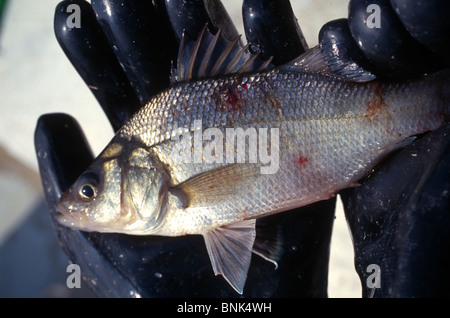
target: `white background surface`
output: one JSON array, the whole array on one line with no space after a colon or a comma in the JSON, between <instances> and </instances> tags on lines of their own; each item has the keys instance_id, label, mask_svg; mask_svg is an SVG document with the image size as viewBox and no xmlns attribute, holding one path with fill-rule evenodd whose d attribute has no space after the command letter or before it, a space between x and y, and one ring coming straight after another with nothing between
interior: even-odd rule
<instances>
[{"instance_id":1,"label":"white background surface","mask_svg":"<svg viewBox=\"0 0 450 318\"><path fill-rule=\"evenodd\" d=\"M53 30L53 20L54 10L59 1L49 0L32 1L26 0L8 0L0 31L0 146L18 160L31 170L31 174L17 176L11 175L10 159L4 157L0 162L0 225L0 241L24 218L27 211L42 195L35 182L31 180L36 178L37 162L34 149L33 136L37 120L41 114L57 112L69 113L79 121L95 154L99 153L112 137L113 133L105 116L91 93L63 53L55 38ZM338 208L332 242L329 282L329 297L361 297L361 287L353 265L353 252L347 227L342 210ZM324 23L337 18L347 17L347 8L348 0L291 0L292 5L310 48L316 44L319 30ZM239 30L243 34L241 12L242 0L222 0Z\"/></svg>"}]
</instances>

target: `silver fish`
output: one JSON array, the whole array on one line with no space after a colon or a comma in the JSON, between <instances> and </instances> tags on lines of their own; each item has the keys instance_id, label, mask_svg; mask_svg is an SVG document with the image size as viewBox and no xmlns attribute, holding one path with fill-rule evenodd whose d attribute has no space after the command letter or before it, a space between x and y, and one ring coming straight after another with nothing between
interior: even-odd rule
<instances>
[{"instance_id":1,"label":"silver fish","mask_svg":"<svg viewBox=\"0 0 450 318\"><path fill-rule=\"evenodd\" d=\"M339 190L353 186L389 153L412 142L414 135L435 129L450 119L450 72L446 71L426 76L421 79L401 82L385 82L373 80L374 76L364 71L346 72L345 78L330 72L316 48L288 64L274 68L267 62L260 61L236 42L228 42L218 34L214 36L204 30L196 41L189 41L183 37L172 86L155 97L121 128L109 144L88 169L62 197L58 206L60 223L85 231L112 232L140 235L181 236L191 234L203 235L214 272L222 275L237 292L242 294L253 251L276 264L276 256L269 246L255 251L255 220L263 216L281 212L335 196Z\"/></svg>"}]
</instances>

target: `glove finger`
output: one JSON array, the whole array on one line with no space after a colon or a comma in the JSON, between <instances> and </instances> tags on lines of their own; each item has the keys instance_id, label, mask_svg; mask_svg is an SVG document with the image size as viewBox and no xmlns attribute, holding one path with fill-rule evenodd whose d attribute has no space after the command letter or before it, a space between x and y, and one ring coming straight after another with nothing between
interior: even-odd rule
<instances>
[{"instance_id":1,"label":"glove finger","mask_svg":"<svg viewBox=\"0 0 450 318\"><path fill-rule=\"evenodd\" d=\"M57 5L54 17L54 29L56 38L66 55L98 101L108 118L114 130L117 131L123 124L140 106L139 101L130 84L128 79L120 66L101 29L97 22L95 15L89 3L83 0L73 0L69 1L63 1Z\"/></svg>"},{"instance_id":2,"label":"glove finger","mask_svg":"<svg viewBox=\"0 0 450 318\"><path fill-rule=\"evenodd\" d=\"M124 1L104 0L91 0L92 7L96 14L97 19L126 75L142 105L148 102L152 96L169 86L171 60L175 59L177 47L166 21L153 5L151 1L131 0Z\"/></svg>"},{"instance_id":3,"label":"glove finger","mask_svg":"<svg viewBox=\"0 0 450 318\"><path fill-rule=\"evenodd\" d=\"M233 40L239 36L235 26L220 0L210 0L206 1L200 0L189 1L179 0L170 1L160 0L156 0L155 2L158 9L165 18L169 22L173 35L176 38L178 45L181 41L181 37L184 31L190 38L194 39L199 35L206 24L211 32L215 34L220 28L223 35L229 40Z\"/></svg>"},{"instance_id":4,"label":"glove finger","mask_svg":"<svg viewBox=\"0 0 450 318\"><path fill-rule=\"evenodd\" d=\"M303 53L308 49L308 46L293 11L289 0L243 0L243 18L246 37L250 45L250 49L254 52L260 51L263 59L267 59L273 57L272 64L279 65L289 62Z\"/></svg>"},{"instance_id":5,"label":"glove finger","mask_svg":"<svg viewBox=\"0 0 450 318\"><path fill-rule=\"evenodd\" d=\"M364 81L372 80L376 78L373 67L363 54L355 40L353 38L349 28L347 19L336 19L328 22L324 24L319 32L319 48L330 71L343 78L350 78L355 81L356 75Z\"/></svg>"},{"instance_id":6,"label":"glove finger","mask_svg":"<svg viewBox=\"0 0 450 318\"><path fill-rule=\"evenodd\" d=\"M54 206L59 199L63 191L67 189L89 165L93 159L92 153L78 125L73 118L68 115L62 114L49 114L41 116L38 120L35 132L35 147L41 176L48 204Z\"/></svg>"}]
</instances>

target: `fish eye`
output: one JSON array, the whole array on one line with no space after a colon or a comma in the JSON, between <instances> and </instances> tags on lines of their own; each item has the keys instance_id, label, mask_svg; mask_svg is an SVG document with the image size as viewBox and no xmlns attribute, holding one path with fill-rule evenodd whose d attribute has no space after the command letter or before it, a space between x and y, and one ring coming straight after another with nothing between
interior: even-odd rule
<instances>
[{"instance_id":1,"label":"fish eye","mask_svg":"<svg viewBox=\"0 0 450 318\"><path fill-rule=\"evenodd\" d=\"M98 191L99 181L97 174L91 171L89 171L85 173L78 179L78 194L81 199L86 200L90 200L96 197Z\"/></svg>"},{"instance_id":2,"label":"fish eye","mask_svg":"<svg viewBox=\"0 0 450 318\"><path fill-rule=\"evenodd\" d=\"M80 187L79 193L82 199L90 199L96 196L96 189L93 185L89 184L85 184Z\"/></svg>"}]
</instances>

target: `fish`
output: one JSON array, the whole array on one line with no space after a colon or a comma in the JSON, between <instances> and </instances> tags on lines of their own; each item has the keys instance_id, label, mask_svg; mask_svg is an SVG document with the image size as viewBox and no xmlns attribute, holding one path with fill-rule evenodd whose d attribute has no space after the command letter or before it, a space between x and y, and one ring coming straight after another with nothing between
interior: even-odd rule
<instances>
[{"instance_id":1,"label":"fish","mask_svg":"<svg viewBox=\"0 0 450 318\"><path fill-rule=\"evenodd\" d=\"M281 235L275 235L265 243L256 239L256 219L334 197L340 190L354 186L390 153L412 143L415 135L436 129L450 120L450 71L445 70L414 79L399 81L378 80L373 74L355 66L341 65L342 73L335 66L331 72L318 48L313 48L287 64L276 66L249 51L248 46L241 46L239 39L230 42L222 36L220 30L214 35L205 27L195 41L183 35L170 87L156 95L123 126L89 167L63 195L57 205L58 221L63 225L84 231L108 232L141 235L175 236L202 235L215 275L221 275L237 293L242 295L253 252L276 265L282 254Z\"/></svg>"}]
</instances>

